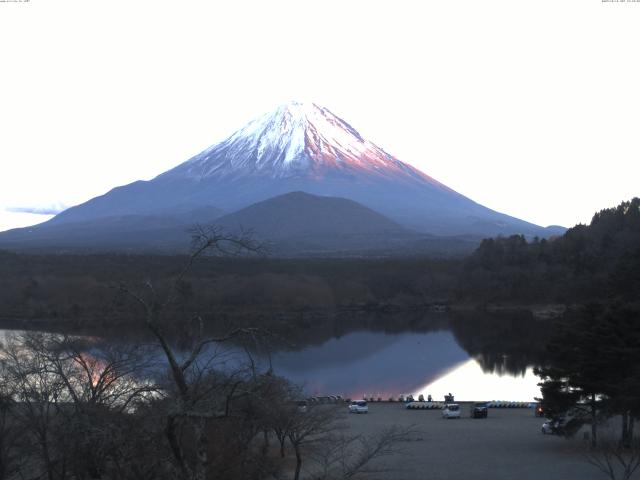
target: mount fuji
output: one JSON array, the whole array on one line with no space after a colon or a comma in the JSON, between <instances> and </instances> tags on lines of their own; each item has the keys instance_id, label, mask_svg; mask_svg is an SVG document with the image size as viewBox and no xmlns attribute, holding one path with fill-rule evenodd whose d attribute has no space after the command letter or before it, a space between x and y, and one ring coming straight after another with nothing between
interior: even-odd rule
<instances>
[{"instance_id":1,"label":"mount fuji","mask_svg":"<svg viewBox=\"0 0 640 480\"><path fill-rule=\"evenodd\" d=\"M524 235L546 237L564 231L561 227L545 228L489 209L458 193L410 165L399 160L364 138L351 126L325 108L312 103L291 102L249 123L222 142L212 146L187 161L149 181L139 181L120 187L63 212L44 224L0 234L0 245L26 240L32 244L64 246L66 233L82 228L88 231L104 229L119 236L119 242L126 241L118 232L136 230L141 238L161 225L164 238L174 238L168 232L179 228L181 233L189 222L211 223L222 215L221 224L238 223L232 217L236 212L257 203L293 192L302 192L325 199L332 197L349 200L374 213L365 217L395 225L394 236L403 231L414 239L416 234L435 236L466 236L481 237L519 233ZM289 209L296 207L289 202L271 202L258 209L262 217L273 214L285 203ZM245 213L238 217L249 223L243 227L252 228L251 217ZM369 225L363 232L390 230ZM328 223L326 236L344 234L339 229L332 233ZM265 231L264 237L278 237L278 232ZM345 208L345 214L358 215L355 208ZM313 216L319 216L318 202L314 202ZM326 205L327 210L340 207L334 202ZM337 224L350 224L349 218L343 218Z\"/></svg>"}]
</instances>

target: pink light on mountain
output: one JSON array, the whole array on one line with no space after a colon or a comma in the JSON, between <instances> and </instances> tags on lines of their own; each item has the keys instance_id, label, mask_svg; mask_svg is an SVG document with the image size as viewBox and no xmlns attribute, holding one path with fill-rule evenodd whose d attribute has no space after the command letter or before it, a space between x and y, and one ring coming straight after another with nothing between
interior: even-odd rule
<instances>
[{"instance_id":1,"label":"pink light on mountain","mask_svg":"<svg viewBox=\"0 0 640 480\"><path fill-rule=\"evenodd\" d=\"M354 128L325 108L312 103L291 102L251 122L224 141L208 149L176 169L171 173L203 179L211 177L221 177L245 175L263 175L273 178L306 177L320 180L329 176L356 175L362 178L381 179L415 183L428 183L443 189L450 190L432 178L407 164L400 161L360 135Z\"/></svg>"}]
</instances>

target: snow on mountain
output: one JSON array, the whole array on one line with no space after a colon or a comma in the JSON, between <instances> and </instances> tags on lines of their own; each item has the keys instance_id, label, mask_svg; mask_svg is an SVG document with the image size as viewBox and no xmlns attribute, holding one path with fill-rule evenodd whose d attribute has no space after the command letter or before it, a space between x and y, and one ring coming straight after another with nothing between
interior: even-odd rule
<instances>
[{"instance_id":1,"label":"snow on mountain","mask_svg":"<svg viewBox=\"0 0 640 480\"><path fill-rule=\"evenodd\" d=\"M375 178L393 178L397 181L426 182L446 189L446 187L413 167L398 160L374 144L366 140L351 126L328 110L313 103L291 102L251 122L219 144L213 146L176 168L165 173L161 177L182 177L200 180L213 177L220 178L236 178L240 176L257 175L272 178L308 177L320 180L331 175L363 175Z\"/></svg>"}]
</instances>

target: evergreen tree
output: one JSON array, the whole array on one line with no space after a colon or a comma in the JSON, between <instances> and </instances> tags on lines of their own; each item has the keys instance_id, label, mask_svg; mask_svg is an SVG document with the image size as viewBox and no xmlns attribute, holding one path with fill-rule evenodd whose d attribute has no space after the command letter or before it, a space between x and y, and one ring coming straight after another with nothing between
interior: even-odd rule
<instances>
[{"instance_id":1,"label":"evergreen tree","mask_svg":"<svg viewBox=\"0 0 640 480\"><path fill-rule=\"evenodd\" d=\"M633 433L634 419L640 416L640 327L638 311L628 306L604 308L600 305L590 305L576 313L568 314L558 325L547 347L546 365L535 371L543 379L540 384L543 395L543 407L550 413L557 415L571 408L585 409L589 414L592 431L592 446L597 444L597 424L600 416L621 415L623 419L622 442L629 444Z\"/></svg>"}]
</instances>

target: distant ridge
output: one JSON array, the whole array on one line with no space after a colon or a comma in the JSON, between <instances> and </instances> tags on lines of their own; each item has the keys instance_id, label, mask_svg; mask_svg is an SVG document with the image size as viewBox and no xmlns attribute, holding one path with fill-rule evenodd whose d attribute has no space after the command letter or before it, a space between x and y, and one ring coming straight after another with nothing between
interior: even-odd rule
<instances>
[{"instance_id":1,"label":"distant ridge","mask_svg":"<svg viewBox=\"0 0 640 480\"><path fill-rule=\"evenodd\" d=\"M233 230L244 227L249 227L259 236L274 239L284 239L309 236L381 235L392 233L409 233L405 228L380 214L351 200L333 197L322 197L301 192L291 192L252 205L231 214L218 218L214 224Z\"/></svg>"}]
</instances>

